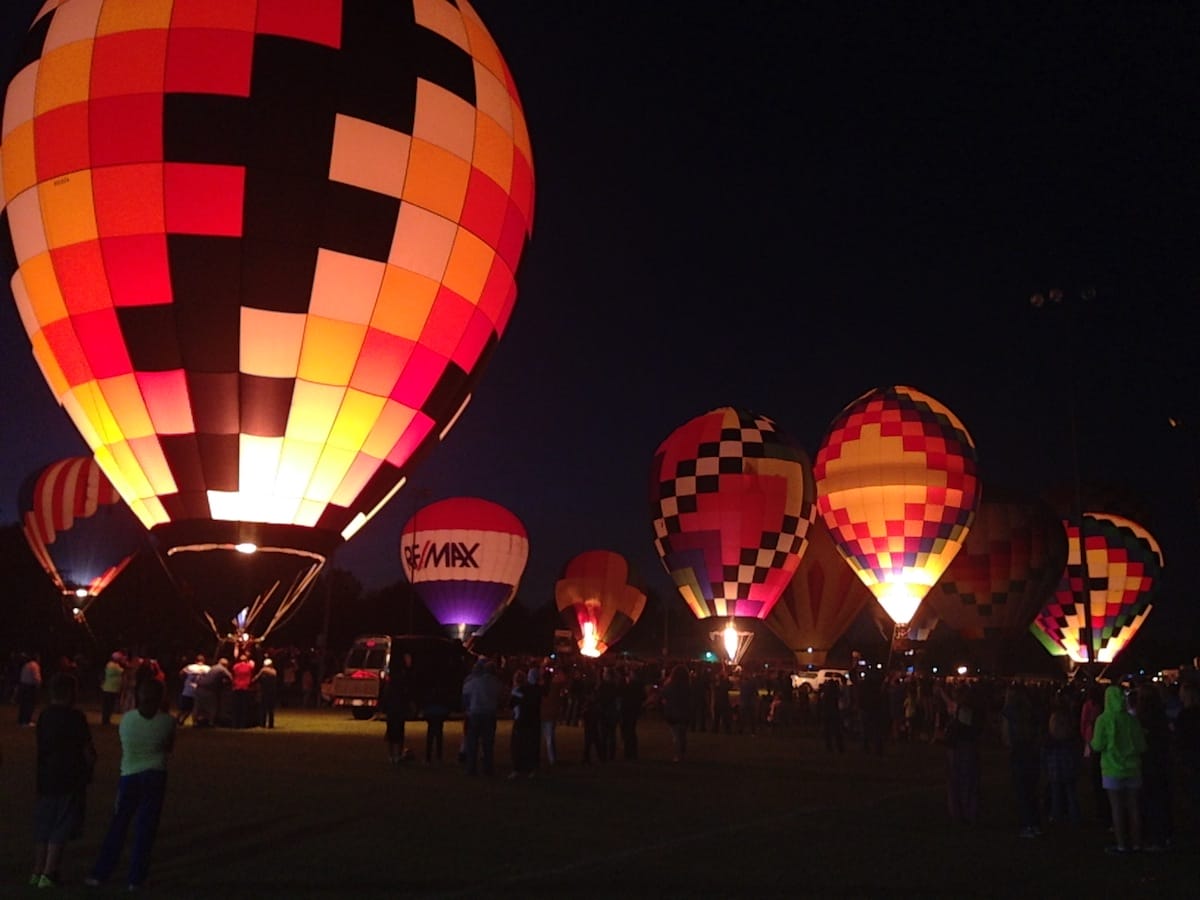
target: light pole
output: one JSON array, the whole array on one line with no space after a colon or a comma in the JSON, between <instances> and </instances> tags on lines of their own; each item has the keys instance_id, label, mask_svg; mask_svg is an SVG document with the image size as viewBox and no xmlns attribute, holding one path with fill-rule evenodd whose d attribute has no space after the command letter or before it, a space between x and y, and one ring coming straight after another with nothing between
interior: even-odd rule
<instances>
[{"instance_id":1,"label":"light pole","mask_svg":"<svg viewBox=\"0 0 1200 900\"><path fill-rule=\"evenodd\" d=\"M1077 403L1078 386L1077 381L1080 364L1076 343L1079 339L1078 305L1082 302L1090 302L1096 298L1096 288L1089 286L1079 290L1074 297L1070 297L1060 288L1052 288L1044 293L1036 292L1030 297L1030 305L1036 309L1061 307L1066 310L1067 320L1063 329L1068 371L1067 384L1067 407L1069 426L1073 491L1071 518L1079 533L1080 567L1080 588L1077 596L1083 618L1082 641L1088 666L1095 663L1090 604L1090 580L1088 568L1080 467Z\"/></svg>"}]
</instances>

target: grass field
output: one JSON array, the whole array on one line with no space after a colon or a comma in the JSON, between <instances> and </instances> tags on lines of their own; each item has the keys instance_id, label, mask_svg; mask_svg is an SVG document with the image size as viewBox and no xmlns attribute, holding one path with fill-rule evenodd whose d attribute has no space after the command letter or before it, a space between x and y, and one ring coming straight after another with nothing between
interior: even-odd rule
<instances>
[{"instance_id":1,"label":"grass field","mask_svg":"<svg viewBox=\"0 0 1200 900\"><path fill-rule=\"evenodd\" d=\"M812 732L769 737L693 734L686 763L673 765L665 725L652 719L641 723L641 760L582 766L581 729L559 726L560 764L530 780L508 781L508 724L501 722L495 778L468 778L454 762L462 725L446 724L447 760L438 767L412 761L395 768L387 762L381 722L357 722L343 712L281 710L276 730L182 730L172 763L166 805L148 885L156 896L185 898L430 897L692 898L819 897L867 898L1070 897L1200 897L1200 871L1195 825L1182 821L1176 847L1167 853L1112 857L1102 851L1111 838L1101 826L1049 826L1038 840L1017 838L1003 750L993 746L985 753L983 820L974 828L953 827L945 814L942 749L926 744L890 745L882 758L866 755L852 742L843 756L830 755ZM0 896L28 896L34 732L15 727L12 706L0 708L0 798ZM121 868L112 887L89 891L81 883L97 852L115 793L119 748L115 728L101 729L89 710L100 754L84 838L68 846L60 896L102 896L124 888ZM424 723L409 723L410 743L423 745Z\"/></svg>"}]
</instances>

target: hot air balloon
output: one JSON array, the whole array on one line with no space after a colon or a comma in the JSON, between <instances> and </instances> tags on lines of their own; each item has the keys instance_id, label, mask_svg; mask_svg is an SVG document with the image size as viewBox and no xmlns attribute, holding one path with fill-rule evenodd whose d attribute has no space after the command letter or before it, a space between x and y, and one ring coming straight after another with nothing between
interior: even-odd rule
<instances>
[{"instance_id":1,"label":"hot air balloon","mask_svg":"<svg viewBox=\"0 0 1200 900\"><path fill-rule=\"evenodd\" d=\"M565 567L562 578L554 585L557 608L568 621L581 655L591 657L599 657L624 636L640 617L645 607L646 596L643 591L629 583L630 575L628 562L619 554L605 550L591 550L577 555Z\"/></svg>"},{"instance_id":2,"label":"hot air balloon","mask_svg":"<svg viewBox=\"0 0 1200 900\"><path fill-rule=\"evenodd\" d=\"M1076 663L1112 663L1148 617L1163 564L1162 552L1154 538L1144 527L1124 517L1089 511L1082 516L1087 574L1087 609L1082 608L1080 601L1083 596L1083 570L1079 528L1068 520L1064 522L1068 545L1067 564L1053 596L1037 616L1031 628L1043 644L1058 647Z\"/></svg>"},{"instance_id":3,"label":"hot air balloon","mask_svg":"<svg viewBox=\"0 0 1200 900\"><path fill-rule=\"evenodd\" d=\"M769 614L804 553L808 530L815 516L812 474L807 454L768 418L725 406L695 418L676 429L656 450L651 471L650 498L655 547L689 607L698 618L746 616L762 619Z\"/></svg>"},{"instance_id":4,"label":"hot air balloon","mask_svg":"<svg viewBox=\"0 0 1200 900\"><path fill-rule=\"evenodd\" d=\"M1026 634L1030 624L1056 586L1066 564L1067 542L1062 522L1047 503L1008 492L991 492L979 505L973 525L961 549L925 600L944 623L965 639L982 645L979 650L994 668L1005 643Z\"/></svg>"},{"instance_id":5,"label":"hot air balloon","mask_svg":"<svg viewBox=\"0 0 1200 900\"><path fill-rule=\"evenodd\" d=\"M26 37L21 67L8 85L2 125L3 237L17 264L11 287L35 357L56 399L66 409L112 483L148 529L171 567L194 555L189 590L203 594L223 568L249 580L256 565L266 571L238 590L207 590L214 615L230 619L255 594L295 603L336 546L356 532L399 489L410 469L455 423L513 311L517 267L532 225L534 186L529 139L513 80L492 38L467 0L325 0L299 4L284 0L47 0ZM281 614L254 601L252 618L276 622ZM237 555L256 548L258 562Z\"/></svg>"},{"instance_id":6,"label":"hot air balloon","mask_svg":"<svg viewBox=\"0 0 1200 900\"><path fill-rule=\"evenodd\" d=\"M872 598L870 592L845 562L836 548L823 521L817 519L808 532L808 545L799 566L781 597L766 619L766 624L794 655L799 665L824 666L830 648L847 630Z\"/></svg>"},{"instance_id":7,"label":"hot air balloon","mask_svg":"<svg viewBox=\"0 0 1200 900\"><path fill-rule=\"evenodd\" d=\"M840 553L880 603L901 633L914 616L921 601L956 555L971 526L980 491L974 443L961 422L942 404L910 387L896 386L871 390L847 406L831 424L814 463L818 509Z\"/></svg>"},{"instance_id":8,"label":"hot air balloon","mask_svg":"<svg viewBox=\"0 0 1200 900\"><path fill-rule=\"evenodd\" d=\"M22 489L20 501L22 528L31 550L63 596L67 608L78 621L83 621L90 606L145 545L145 531L97 465L88 457L73 457L56 462L40 470L28 479Z\"/></svg>"},{"instance_id":9,"label":"hot air balloon","mask_svg":"<svg viewBox=\"0 0 1200 900\"><path fill-rule=\"evenodd\" d=\"M512 512L491 501L470 497L455 497L436 502L417 510L401 531L400 556L404 573L431 614L451 636L463 639L482 634L513 600L528 558L528 538L523 524Z\"/></svg>"}]
</instances>

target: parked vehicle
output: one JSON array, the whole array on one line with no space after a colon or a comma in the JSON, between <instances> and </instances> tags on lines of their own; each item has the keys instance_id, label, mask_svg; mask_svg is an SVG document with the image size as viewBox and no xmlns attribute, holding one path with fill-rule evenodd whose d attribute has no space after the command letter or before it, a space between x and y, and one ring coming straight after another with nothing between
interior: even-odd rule
<instances>
[{"instance_id":1,"label":"parked vehicle","mask_svg":"<svg viewBox=\"0 0 1200 900\"><path fill-rule=\"evenodd\" d=\"M332 706L350 708L355 719L366 720L374 717L382 699L392 661L407 652L413 657L413 666L422 679L445 679L445 696L461 699L461 686L469 661L469 654L460 642L443 637L423 635L365 635L356 638L347 654L342 671L334 676L332 686Z\"/></svg>"}]
</instances>

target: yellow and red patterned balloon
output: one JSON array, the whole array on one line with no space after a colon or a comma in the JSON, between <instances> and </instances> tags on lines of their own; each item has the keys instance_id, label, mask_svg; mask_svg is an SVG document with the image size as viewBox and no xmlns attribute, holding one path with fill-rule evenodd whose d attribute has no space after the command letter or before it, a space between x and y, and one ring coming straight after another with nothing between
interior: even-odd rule
<instances>
[{"instance_id":1,"label":"yellow and red patterned balloon","mask_svg":"<svg viewBox=\"0 0 1200 900\"><path fill-rule=\"evenodd\" d=\"M606 550L591 550L577 555L565 567L562 578L557 581L555 591L557 609L566 617L581 654L592 658L601 656L626 634L638 620L645 608L646 594L630 582L629 564L622 555Z\"/></svg>"},{"instance_id":2,"label":"yellow and red patterned balloon","mask_svg":"<svg viewBox=\"0 0 1200 900\"><path fill-rule=\"evenodd\" d=\"M812 473L807 453L768 418L725 406L695 418L676 429L657 449L652 465L650 491L651 512L656 550L689 607L698 618L741 616L766 618L800 562L815 513Z\"/></svg>"},{"instance_id":3,"label":"yellow and red patterned balloon","mask_svg":"<svg viewBox=\"0 0 1200 900\"><path fill-rule=\"evenodd\" d=\"M1077 663L1112 663L1133 638L1151 612L1154 593L1161 575L1163 560L1161 549L1152 535L1141 525L1121 516L1089 511L1083 517L1088 586L1085 611L1080 601L1083 596L1083 568L1079 527L1070 521L1064 521L1068 544L1067 564L1053 596L1030 626L1036 637L1056 655L1066 654Z\"/></svg>"},{"instance_id":4,"label":"yellow and red patterned balloon","mask_svg":"<svg viewBox=\"0 0 1200 900\"><path fill-rule=\"evenodd\" d=\"M532 226L534 187L530 142L514 82L495 44L467 0L47 0L27 34L19 68L8 86L2 124L3 239L16 257L12 288L39 367L109 478L161 546L228 546L245 541L303 548L321 558L356 530L395 493L412 464L454 423L513 312L516 270Z\"/></svg>"},{"instance_id":5,"label":"yellow and red patterned balloon","mask_svg":"<svg viewBox=\"0 0 1200 900\"><path fill-rule=\"evenodd\" d=\"M891 386L870 391L848 405L831 424L814 462L818 509L840 553L896 624L911 622L923 598L957 554L971 526L980 495L975 446L963 424L943 404L909 386Z\"/></svg>"}]
</instances>

